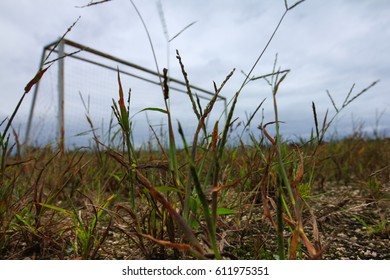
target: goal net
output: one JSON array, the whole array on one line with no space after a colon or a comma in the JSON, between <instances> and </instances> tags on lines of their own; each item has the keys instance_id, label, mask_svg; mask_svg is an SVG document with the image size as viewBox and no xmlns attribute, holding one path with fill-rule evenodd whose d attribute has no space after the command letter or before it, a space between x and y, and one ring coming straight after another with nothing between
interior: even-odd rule
<instances>
[{"instance_id":1,"label":"goal net","mask_svg":"<svg viewBox=\"0 0 390 280\"><path fill-rule=\"evenodd\" d=\"M159 136L164 138L166 129L166 116L158 112L146 111L136 114L145 108L165 108L158 73L135 64L68 40L63 40L59 45L56 41L44 48L41 65L49 51L66 57L57 61L57 65L52 65L35 88L26 134L26 142L31 145L40 145L53 144L71 148L92 145L94 133L101 142L107 145L112 144L119 128L111 108L113 99L118 101L118 90L117 71L120 71L122 85L125 95L131 88L130 116L132 116L134 145L139 146L153 139L150 126L154 127ZM170 105L174 120L179 119L188 133L193 132L196 124L192 110L192 105L188 98L185 83L181 80L170 78ZM214 93L191 85L193 94L197 94L205 105ZM219 96L216 111L221 114L226 105L225 97Z\"/></svg>"}]
</instances>

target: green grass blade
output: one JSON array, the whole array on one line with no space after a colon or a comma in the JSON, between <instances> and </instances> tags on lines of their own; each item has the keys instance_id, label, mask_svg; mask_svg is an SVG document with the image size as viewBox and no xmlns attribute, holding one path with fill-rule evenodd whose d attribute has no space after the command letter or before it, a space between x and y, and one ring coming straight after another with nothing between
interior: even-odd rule
<instances>
[{"instance_id":1,"label":"green grass blade","mask_svg":"<svg viewBox=\"0 0 390 280\"><path fill-rule=\"evenodd\" d=\"M195 165L191 157L184 135L184 134L181 126L179 122L179 134L181 135L185 151L186 152L188 161L189 161L192 178L194 182L196 192L202 205L204 215L209 233L209 236L215 257L220 260L220 256L216 240L216 226L215 221L213 221L211 216L207 199L205 194L203 191Z\"/></svg>"}]
</instances>

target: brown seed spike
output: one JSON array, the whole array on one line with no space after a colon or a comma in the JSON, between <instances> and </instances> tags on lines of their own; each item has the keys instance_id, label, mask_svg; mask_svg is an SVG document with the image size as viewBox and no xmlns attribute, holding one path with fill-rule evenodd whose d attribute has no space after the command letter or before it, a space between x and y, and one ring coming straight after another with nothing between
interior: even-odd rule
<instances>
[{"instance_id":1,"label":"brown seed spike","mask_svg":"<svg viewBox=\"0 0 390 280\"><path fill-rule=\"evenodd\" d=\"M168 70L169 69L165 68L163 70L163 77L164 79L163 84L164 98L165 100L169 98L169 94L168 79L167 72L168 74Z\"/></svg>"},{"instance_id":2,"label":"brown seed spike","mask_svg":"<svg viewBox=\"0 0 390 280\"><path fill-rule=\"evenodd\" d=\"M124 99L123 90L121 82L120 75L119 66L117 69L117 76L119 88L119 98L118 103L120 107L121 110L126 110L125 103L124 104Z\"/></svg>"},{"instance_id":3,"label":"brown seed spike","mask_svg":"<svg viewBox=\"0 0 390 280\"><path fill-rule=\"evenodd\" d=\"M44 69L40 69L33 79L28 83L24 89L25 91L25 93L27 93L31 90L32 86L39 82L43 75L48 69L51 66L48 66L48 67Z\"/></svg>"}]
</instances>

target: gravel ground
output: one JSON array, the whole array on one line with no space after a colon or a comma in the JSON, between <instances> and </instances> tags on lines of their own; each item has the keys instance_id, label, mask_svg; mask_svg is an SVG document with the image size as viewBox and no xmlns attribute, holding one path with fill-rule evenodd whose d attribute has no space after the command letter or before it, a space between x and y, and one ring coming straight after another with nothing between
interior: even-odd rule
<instances>
[{"instance_id":1,"label":"gravel ground","mask_svg":"<svg viewBox=\"0 0 390 280\"><path fill-rule=\"evenodd\" d=\"M381 260L390 260L390 194L389 187L383 189L378 198L372 199L368 195L361 192L359 188L351 186L341 186L334 184L325 187L312 198L309 202L317 219L321 238L321 245L327 247L321 258L329 260L366 260L370 259ZM272 252L276 252L276 237L273 229L260 216L252 218L250 226L243 229L235 226L226 219L219 227L219 239L224 239L224 250L227 254L227 258L254 259L275 258ZM114 232L115 238L107 243L111 257L107 254L106 258L127 259L135 259L144 258L139 250L135 248L129 252L129 245L126 240L119 232ZM162 258L167 257L157 253L150 258ZM303 248L302 259L309 259ZM286 239L290 233L286 232ZM306 232L310 235L310 229ZM247 218L243 217L242 222Z\"/></svg>"},{"instance_id":2,"label":"gravel ground","mask_svg":"<svg viewBox=\"0 0 390 280\"><path fill-rule=\"evenodd\" d=\"M390 260L390 184L384 186L374 199L370 194L364 193L356 186L341 186L337 184L331 184L316 192L308 202L312 209L317 221L322 246L326 248L321 258L332 260L366 260L370 259L383 260ZM238 221L232 217L222 220L218 227L219 240L227 259L274 259L276 250L276 239L275 232L263 218L261 208L256 208L254 213L259 213L258 216L251 216L250 223L245 225L247 217L243 216ZM130 223L119 224L117 220L112 225L106 240L97 253L96 259L167 259L182 258L181 253L175 255L171 249L162 250L151 241L144 239L145 245L148 255L137 247L119 228ZM24 242L15 242L13 246L2 252L0 259L72 259L72 253L66 252L71 249L69 244L74 238L72 231L67 231L68 236L62 241L56 241L59 247L51 249L52 245L38 244L28 247ZM304 229L310 240L313 240L309 226ZM300 258L305 259L309 258L303 247ZM288 240L290 233L286 231L284 240Z\"/></svg>"},{"instance_id":3,"label":"gravel ground","mask_svg":"<svg viewBox=\"0 0 390 280\"><path fill-rule=\"evenodd\" d=\"M315 206L317 218L323 232L331 233L334 232L334 236L329 236L324 239L330 240L330 246L324 255L324 259L351 259L355 260L364 259L390 259L390 185L384 186L380 193L376 194L379 197L373 198L368 195L361 192L358 188L351 186L339 186L335 185L326 187L326 194L318 196L313 202Z\"/></svg>"}]
</instances>

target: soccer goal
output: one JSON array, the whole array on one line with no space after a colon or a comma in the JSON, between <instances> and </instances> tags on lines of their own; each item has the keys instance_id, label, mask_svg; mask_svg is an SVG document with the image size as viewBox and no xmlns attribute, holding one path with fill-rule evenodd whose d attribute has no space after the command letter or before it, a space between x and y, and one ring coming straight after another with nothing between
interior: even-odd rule
<instances>
[{"instance_id":1,"label":"soccer goal","mask_svg":"<svg viewBox=\"0 0 390 280\"><path fill-rule=\"evenodd\" d=\"M118 100L118 90L117 71L119 70L124 91L131 89L130 113L137 115L133 117L135 142L143 143L150 133L150 125L164 126L165 118L160 112L146 111L138 114L142 109L152 107L164 109L160 78L162 74L103 52L94 49L69 40L65 39L61 41L56 41L44 47L40 67L43 67L44 60L49 52L57 54L59 59L46 73L36 86L33 97L27 127L25 141L31 145L44 145L48 143L57 144L61 148L68 148L86 146L91 144L93 134L98 135L100 142L109 143L115 135L116 121L111 111L112 99ZM191 103L188 98L186 84L182 80L169 77L171 95L170 100L172 112L178 115L174 118L188 124L188 115L194 116ZM191 92L206 102L212 98L214 93L196 86L191 85ZM226 98L219 94L218 99L220 106L219 114L226 108Z\"/></svg>"}]
</instances>

